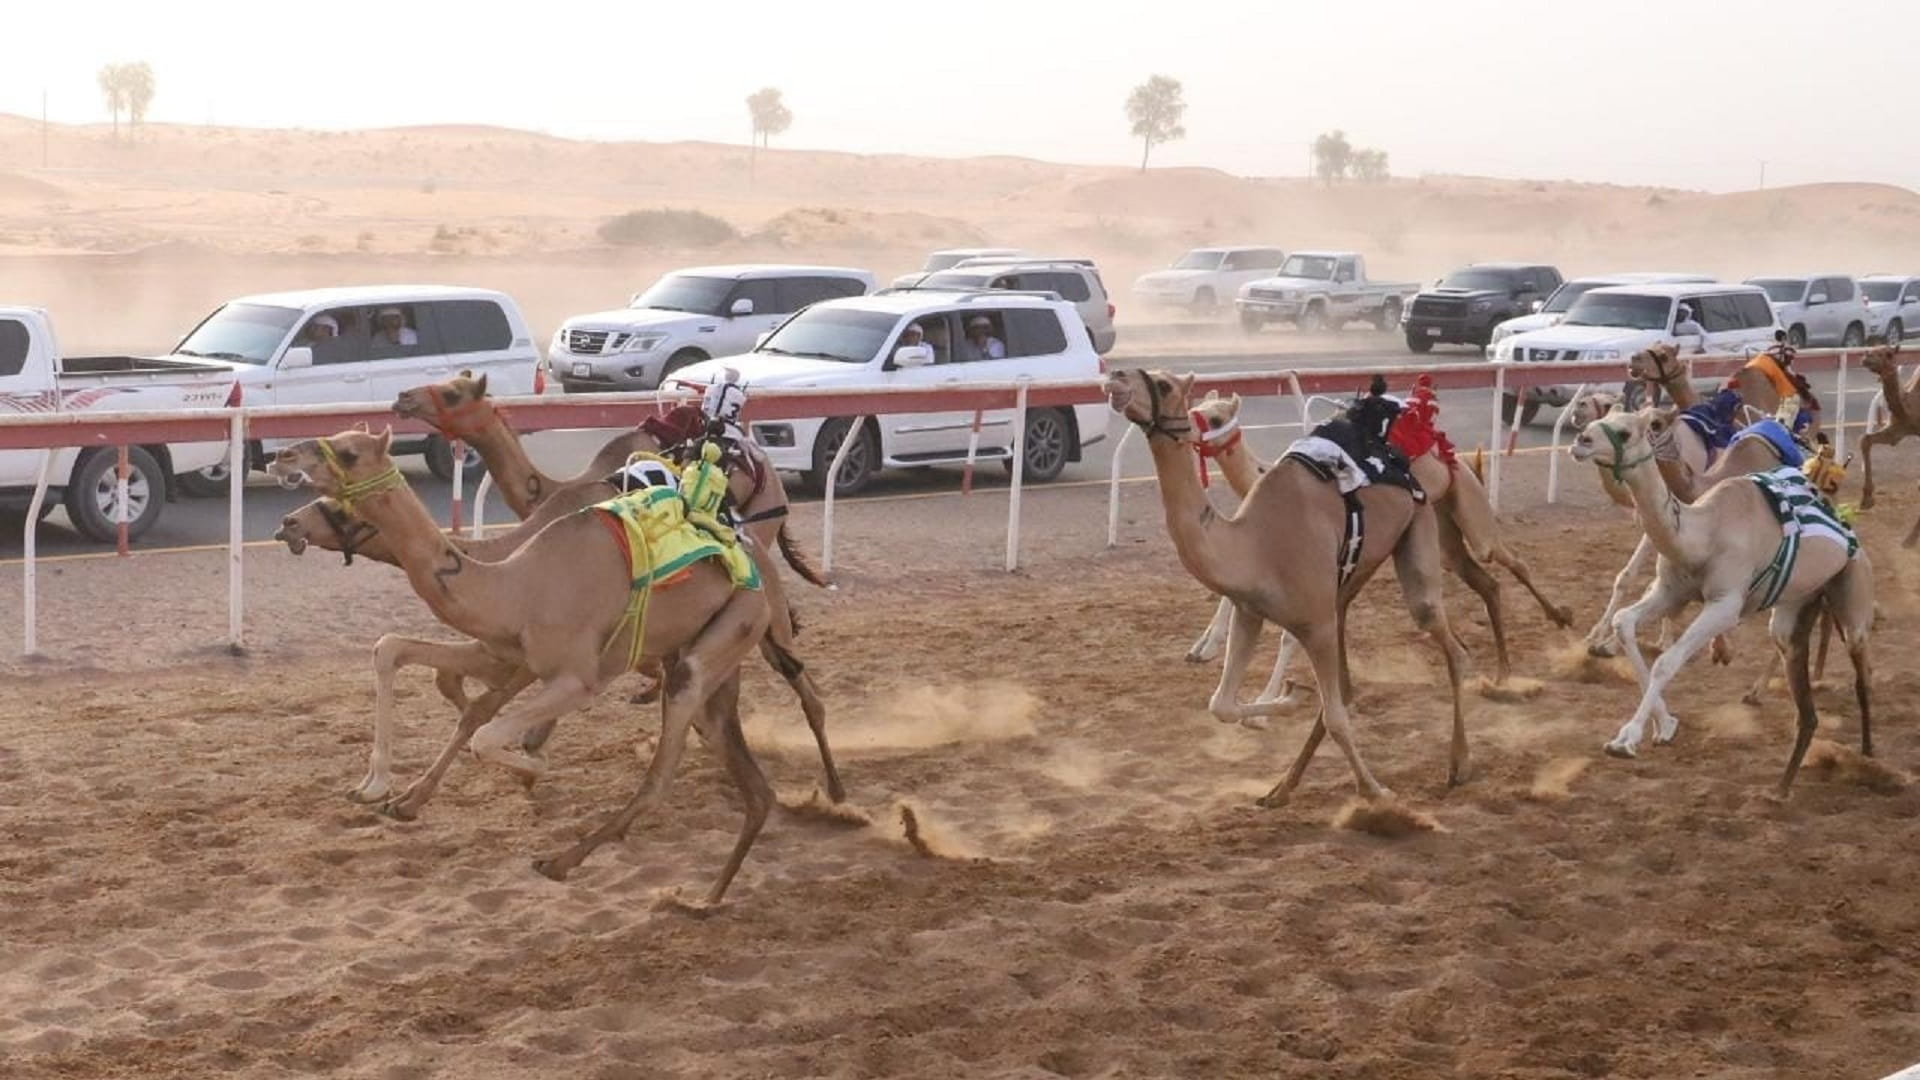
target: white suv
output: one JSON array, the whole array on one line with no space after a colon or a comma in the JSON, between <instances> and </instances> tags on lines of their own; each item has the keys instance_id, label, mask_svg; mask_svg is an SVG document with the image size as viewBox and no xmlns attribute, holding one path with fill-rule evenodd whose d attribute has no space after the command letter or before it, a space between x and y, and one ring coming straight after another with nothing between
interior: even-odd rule
<instances>
[{"instance_id":1,"label":"white suv","mask_svg":"<svg viewBox=\"0 0 1920 1080\"><path fill-rule=\"evenodd\" d=\"M895 289L915 286L928 274L948 269L967 259L986 257L1006 257L1021 256L1025 253L1016 248L998 247L940 249L929 254L920 269L896 277L891 284Z\"/></svg>"},{"instance_id":2,"label":"white suv","mask_svg":"<svg viewBox=\"0 0 1920 1080\"><path fill-rule=\"evenodd\" d=\"M1134 282L1133 294L1143 305L1184 308L1195 314L1211 314L1224 304L1231 306L1243 287L1255 281L1274 276L1285 260L1285 252L1277 247L1215 247L1194 249L1186 253L1169 268L1145 274Z\"/></svg>"},{"instance_id":3,"label":"white suv","mask_svg":"<svg viewBox=\"0 0 1920 1080\"><path fill-rule=\"evenodd\" d=\"M552 339L547 363L567 392L582 393L656 389L668 373L712 357L744 352L790 314L819 301L862 295L873 290L875 276L869 271L849 268L782 265L694 267L669 274L632 299L626 308L568 318Z\"/></svg>"},{"instance_id":4,"label":"white suv","mask_svg":"<svg viewBox=\"0 0 1920 1080\"><path fill-rule=\"evenodd\" d=\"M1747 282L1765 289L1781 326L1786 330L1788 342L1793 348L1830 346L1855 347L1865 345L1870 318L1867 305L1853 278L1842 274L1763 277L1750 278Z\"/></svg>"},{"instance_id":5,"label":"white suv","mask_svg":"<svg viewBox=\"0 0 1920 1080\"><path fill-rule=\"evenodd\" d=\"M1104 370L1071 303L1012 291L896 291L817 304L791 318L750 353L692 365L673 376L673 385L703 388L728 368L737 370L751 397L754 388L933 388L968 382L1009 382L1022 376L1038 380L1094 379ZM847 455L834 482L837 494L852 494L867 486L879 469L960 464L966 457L974 419L971 408L952 411L886 414L855 420L844 417L751 422L751 435L778 469L800 473L811 488L821 490L834 455L852 429L860 441ZM977 459L1011 462L1016 423L1024 428L1024 478L1043 482L1057 478L1068 463L1079 460L1084 447L1105 438L1108 411L1095 403L1069 407L1032 408L1021 418L1008 409L988 410L982 420ZM967 325L983 318L988 325L984 351L1004 354L988 359L965 335ZM924 344L901 344L909 326L919 328Z\"/></svg>"},{"instance_id":6,"label":"white suv","mask_svg":"<svg viewBox=\"0 0 1920 1080\"><path fill-rule=\"evenodd\" d=\"M1055 293L1074 305L1084 324L1095 351L1103 355L1112 350L1117 336L1113 318L1115 312L1097 270L1089 260L1051 260L1017 261L999 258L977 258L964 261L948 270L927 275L913 288L949 290L992 289Z\"/></svg>"},{"instance_id":7,"label":"white suv","mask_svg":"<svg viewBox=\"0 0 1920 1080\"><path fill-rule=\"evenodd\" d=\"M1869 310L1868 335L1870 339L1883 340L1889 344L1898 345L1915 327L1920 326L1920 276L1889 274L1872 274L1858 280Z\"/></svg>"},{"instance_id":8,"label":"white suv","mask_svg":"<svg viewBox=\"0 0 1920 1080\"><path fill-rule=\"evenodd\" d=\"M1565 281L1532 313L1509 319L1494 326L1489 346L1496 345L1510 335L1556 326L1579 297L1596 288L1621 285L1675 283L1710 283L1717 280L1713 275L1700 273L1650 272L1623 273L1582 277Z\"/></svg>"}]
</instances>

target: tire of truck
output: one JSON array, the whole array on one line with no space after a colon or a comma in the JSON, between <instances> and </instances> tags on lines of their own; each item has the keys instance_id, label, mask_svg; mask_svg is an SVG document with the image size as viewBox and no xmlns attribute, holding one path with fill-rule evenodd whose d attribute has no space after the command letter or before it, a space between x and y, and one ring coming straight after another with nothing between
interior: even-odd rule
<instances>
[{"instance_id":1,"label":"tire of truck","mask_svg":"<svg viewBox=\"0 0 1920 1080\"><path fill-rule=\"evenodd\" d=\"M1317 303L1310 303L1300 316L1295 319L1296 328L1302 333L1317 333L1326 329L1327 324L1324 306Z\"/></svg>"},{"instance_id":2,"label":"tire of truck","mask_svg":"<svg viewBox=\"0 0 1920 1080\"><path fill-rule=\"evenodd\" d=\"M1259 314L1243 310L1239 315L1239 325L1244 332L1251 335L1259 333L1263 328L1265 321Z\"/></svg>"},{"instance_id":3,"label":"tire of truck","mask_svg":"<svg viewBox=\"0 0 1920 1080\"><path fill-rule=\"evenodd\" d=\"M64 504L75 527L88 538L101 543L111 543L117 540L118 526L112 517L117 483L117 451L113 448L96 448L81 455L65 490ZM129 447L128 507L129 511L128 534L130 540L139 538L158 521L167 493L167 479L157 460L145 448Z\"/></svg>"},{"instance_id":4,"label":"tire of truck","mask_svg":"<svg viewBox=\"0 0 1920 1080\"><path fill-rule=\"evenodd\" d=\"M1501 418L1504 425L1511 426L1516 408L1518 408L1523 426L1531 425L1543 404L1538 398L1530 397L1522 404L1514 392L1503 393Z\"/></svg>"},{"instance_id":5,"label":"tire of truck","mask_svg":"<svg viewBox=\"0 0 1920 1080\"><path fill-rule=\"evenodd\" d=\"M1901 343L1904 335L1902 320L1894 319L1890 323L1883 337L1886 344L1897 346Z\"/></svg>"},{"instance_id":6,"label":"tire of truck","mask_svg":"<svg viewBox=\"0 0 1920 1080\"><path fill-rule=\"evenodd\" d=\"M1057 479L1076 452L1072 425L1066 414L1058 409L1029 410L1025 419L1023 481L1045 483ZM1013 469L1013 458L1003 461L1010 476Z\"/></svg>"},{"instance_id":7,"label":"tire of truck","mask_svg":"<svg viewBox=\"0 0 1920 1080\"><path fill-rule=\"evenodd\" d=\"M1389 332L1398 328L1401 318L1401 303L1396 299L1389 299L1384 302L1375 322L1376 328L1383 332Z\"/></svg>"},{"instance_id":8,"label":"tire of truck","mask_svg":"<svg viewBox=\"0 0 1920 1080\"><path fill-rule=\"evenodd\" d=\"M859 441L843 461L835 481L835 496L840 497L855 495L869 486L880 466L880 449L871 424L862 423L854 436ZM802 483L809 491L824 494L829 469L853 422L852 418L843 417L830 420L823 425L817 437L813 453L814 468L802 472Z\"/></svg>"},{"instance_id":9,"label":"tire of truck","mask_svg":"<svg viewBox=\"0 0 1920 1080\"><path fill-rule=\"evenodd\" d=\"M1198 289L1189 305L1189 314L1196 316L1207 316L1213 314L1216 306L1216 297L1214 292L1211 288L1203 287Z\"/></svg>"},{"instance_id":10,"label":"tire of truck","mask_svg":"<svg viewBox=\"0 0 1920 1080\"><path fill-rule=\"evenodd\" d=\"M428 436L423 456L431 474L444 482L452 483L453 475L453 458L451 444L439 434ZM471 445L465 445L464 450L464 479L469 482L477 481L484 473L485 462Z\"/></svg>"},{"instance_id":11,"label":"tire of truck","mask_svg":"<svg viewBox=\"0 0 1920 1080\"><path fill-rule=\"evenodd\" d=\"M1408 333L1405 337L1406 344L1411 352L1418 354L1427 354L1433 349L1433 340L1423 335Z\"/></svg>"},{"instance_id":12,"label":"tire of truck","mask_svg":"<svg viewBox=\"0 0 1920 1080\"><path fill-rule=\"evenodd\" d=\"M1804 348L1806 344L1806 332L1804 326L1796 324L1787 330L1787 343L1790 348L1797 350Z\"/></svg>"},{"instance_id":13,"label":"tire of truck","mask_svg":"<svg viewBox=\"0 0 1920 1080\"><path fill-rule=\"evenodd\" d=\"M231 471L226 463L191 472L178 474L174 479L179 491L186 496L200 498L214 498L228 494Z\"/></svg>"},{"instance_id":14,"label":"tire of truck","mask_svg":"<svg viewBox=\"0 0 1920 1080\"><path fill-rule=\"evenodd\" d=\"M1841 348L1858 348L1866 345L1866 334L1863 326L1857 322L1848 324L1844 332L1841 344Z\"/></svg>"}]
</instances>

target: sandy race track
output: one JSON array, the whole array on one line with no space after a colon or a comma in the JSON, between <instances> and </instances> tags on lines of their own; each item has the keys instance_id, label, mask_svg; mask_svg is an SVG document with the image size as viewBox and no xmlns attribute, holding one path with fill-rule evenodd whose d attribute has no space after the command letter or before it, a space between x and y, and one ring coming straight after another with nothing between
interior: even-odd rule
<instances>
[{"instance_id":1,"label":"sandy race track","mask_svg":"<svg viewBox=\"0 0 1920 1080\"><path fill-rule=\"evenodd\" d=\"M0 729L0 1075L465 1078L704 1076L1876 1077L1920 1058L1920 906L1914 905L1920 682L1907 650L1920 624L1920 563L1896 547L1914 500L1897 497L1865 527L1880 579L1878 768L1859 768L1851 693L1822 690L1828 730L1788 804L1768 797L1787 750L1790 707L1781 691L1758 710L1735 704L1764 653L1758 624L1742 627L1732 667L1689 669L1671 693L1681 738L1628 764L1598 754L1634 699L1618 668L1580 658L1510 583L1519 673L1546 683L1531 701L1470 700L1475 779L1447 791L1441 665L1381 582L1367 591L1354 622L1360 742L1378 775L1439 828L1391 839L1333 825L1353 786L1329 747L1286 809L1252 807L1296 749L1310 712L1258 732L1215 725L1202 710L1215 671L1180 661L1212 606L1170 556L1150 484L1131 487L1125 507L1130 544L1097 556L1095 491L1036 497L1027 570L1011 577L985 569L1000 505L964 523L949 499L851 507L842 590L803 594L805 654L823 683L859 826L801 810L775 814L724 908L697 916L665 901L703 892L739 821L718 759L696 748L665 810L558 885L528 867L629 794L654 714L613 693L559 728L552 777L529 796L504 776L462 760L420 822L398 825L341 798L365 767L371 695L364 648L381 629L422 625L397 575L316 555L250 552L256 651L236 662L179 643L209 610L126 604L122 633L149 632L146 669L85 650L72 611L113 597L128 563L68 564L48 635L70 650L53 669L16 666ZM1548 586L1589 621L1636 532L1618 513L1589 506L1522 512L1514 531ZM757 664L745 692L755 746L785 803L804 805L819 774L793 699ZM416 674L405 679L398 772L418 771L446 730L450 712ZM221 566L213 554L134 560L207 593ZM1477 658L1490 649L1482 615L1449 583L1450 606ZM921 822L924 853L902 839L902 804Z\"/></svg>"}]
</instances>

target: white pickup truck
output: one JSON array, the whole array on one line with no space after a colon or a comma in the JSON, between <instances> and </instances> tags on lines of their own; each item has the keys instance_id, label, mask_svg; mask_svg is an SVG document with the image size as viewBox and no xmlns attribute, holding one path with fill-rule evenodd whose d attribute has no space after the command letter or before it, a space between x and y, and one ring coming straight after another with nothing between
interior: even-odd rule
<instances>
[{"instance_id":1,"label":"white pickup truck","mask_svg":"<svg viewBox=\"0 0 1920 1080\"><path fill-rule=\"evenodd\" d=\"M239 382L230 367L208 362L114 356L62 357L48 313L38 308L0 307L0 414L11 415L79 412L165 411L201 408L215 409L239 404ZM49 496L42 504L42 517L62 498L75 528L95 541L110 542L117 538L117 453L114 447L54 448L49 465ZM225 441L197 443L131 445L126 503L130 539L152 528L173 488L172 476L215 465L226 458ZM38 479L43 451L34 449L0 450L0 503L19 511L27 507Z\"/></svg>"},{"instance_id":2,"label":"white pickup truck","mask_svg":"<svg viewBox=\"0 0 1920 1080\"><path fill-rule=\"evenodd\" d=\"M1297 251L1287 257L1276 275L1243 285L1235 301L1243 330L1257 333L1267 322L1290 321L1304 333L1339 328L1351 321L1370 321L1381 331L1398 330L1404 305L1419 289L1417 282L1381 283L1368 280L1363 257L1356 252L1330 251Z\"/></svg>"}]
</instances>

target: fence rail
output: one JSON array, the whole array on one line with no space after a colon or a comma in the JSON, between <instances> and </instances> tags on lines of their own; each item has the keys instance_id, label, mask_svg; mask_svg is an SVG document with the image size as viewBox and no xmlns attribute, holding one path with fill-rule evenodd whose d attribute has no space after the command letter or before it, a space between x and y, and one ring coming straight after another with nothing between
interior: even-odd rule
<instances>
[{"instance_id":1,"label":"fence rail","mask_svg":"<svg viewBox=\"0 0 1920 1080\"><path fill-rule=\"evenodd\" d=\"M362 423L375 430L390 425L398 434L429 434L429 426L368 404L269 406L169 412L95 412L0 415L0 448L45 450L32 503L36 511L46 498L52 448L117 447L157 443L226 442L231 462L244 462L246 445L253 440L325 436ZM1544 364L1496 363L1367 366L1197 375L1194 389L1256 397L1289 397L1298 401L1300 420L1281 425L1308 428L1315 395L1350 396L1380 374L1393 392L1406 392L1422 374L1440 391L1490 390L1493 409L1487 446L1501 447L1501 401L1505 394L1545 385L1612 385L1625 377L1619 360ZM1106 400L1100 380L953 383L934 388L758 389L746 405L745 421L972 411L1034 409L1090 404ZM632 427L646 417L693 399L685 392L500 398L518 432ZM244 470L236 469L229 500L229 647L244 651L243 548ZM37 652L36 514L30 513L25 524L23 580L26 654ZM1012 477L1009 489L1006 569L1017 567L1024 463L1018 442L1025 426L1016 424ZM1794 363L1802 373L1837 372L1841 400L1857 349L1799 352ZM1695 377L1729 375L1747 362L1747 356L1699 356L1689 360ZM834 503L833 485L828 483L823 526L823 566L832 566ZM1501 460L1513 453L1510 439L1492 456L1487 488L1496 508L1500 505ZM1109 514L1109 543L1117 527L1120 446L1115 446ZM963 486L969 489L978 438L971 440ZM1844 426L1835 424L1837 451L1844 453ZM456 452L455 515L462 493ZM853 440L844 441L831 476ZM1562 425L1555 425L1554 446L1558 446ZM1508 432L1518 432L1518 410Z\"/></svg>"}]
</instances>

